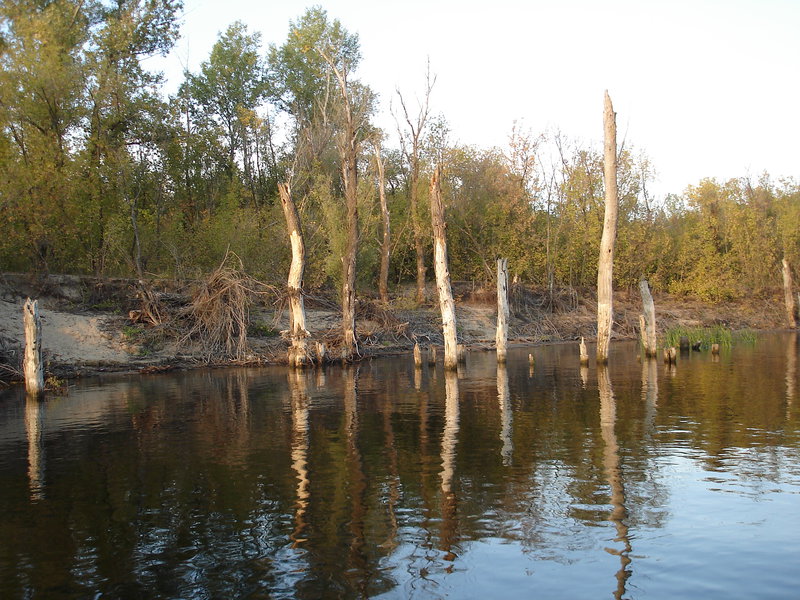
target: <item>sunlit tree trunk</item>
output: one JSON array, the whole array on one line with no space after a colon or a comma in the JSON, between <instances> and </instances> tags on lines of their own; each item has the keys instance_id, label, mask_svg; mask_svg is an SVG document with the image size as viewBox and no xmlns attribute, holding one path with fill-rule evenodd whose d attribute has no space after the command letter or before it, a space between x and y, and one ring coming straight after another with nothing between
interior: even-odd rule
<instances>
[{"instance_id":1,"label":"sunlit tree trunk","mask_svg":"<svg viewBox=\"0 0 800 600\"><path fill-rule=\"evenodd\" d=\"M38 301L27 298L23 308L23 318L25 341L25 347L23 368L27 395L38 396L44 392L44 385L42 355L42 332L41 321L38 310Z\"/></svg>"},{"instance_id":2,"label":"sunlit tree trunk","mask_svg":"<svg viewBox=\"0 0 800 600\"><path fill-rule=\"evenodd\" d=\"M785 301L788 322L789 328L796 328L795 305L792 289L793 284L790 265L787 259L783 257L782 264L783 283L784 287Z\"/></svg>"},{"instance_id":3,"label":"sunlit tree trunk","mask_svg":"<svg viewBox=\"0 0 800 600\"><path fill-rule=\"evenodd\" d=\"M288 355L290 366L297 367L305 365L308 359L307 340L309 333L306 328L306 323L302 291L302 287L305 264L305 247L298 212L288 183L279 183L278 188L291 245L292 257L287 285L289 297L289 311L290 317L289 332L291 344Z\"/></svg>"},{"instance_id":4,"label":"sunlit tree trunk","mask_svg":"<svg viewBox=\"0 0 800 600\"><path fill-rule=\"evenodd\" d=\"M436 167L432 176L430 187L432 224L434 241L434 264L437 283L437 288L442 318L445 351L444 364L445 370L455 370L457 366L457 343L455 306L451 286L448 263L446 233L446 226L440 184L440 168Z\"/></svg>"},{"instance_id":5,"label":"sunlit tree trunk","mask_svg":"<svg viewBox=\"0 0 800 600\"><path fill-rule=\"evenodd\" d=\"M598 266L597 292L598 296L597 351L596 357L598 363L607 363L613 320L613 287L612 283L613 272L614 247L616 236L618 203L617 184L617 160L615 115L610 97L606 91L604 105L604 160L605 206L604 222Z\"/></svg>"},{"instance_id":6,"label":"sunlit tree trunk","mask_svg":"<svg viewBox=\"0 0 800 600\"><path fill-rule=\"evenodd\" d=\"M506 362L508 333L509 308L508 301L508 260L503 258L497 258L497 292L498 310L496 336L496 341L497 361L501 363Z\"/></svg>"}]
</instances>

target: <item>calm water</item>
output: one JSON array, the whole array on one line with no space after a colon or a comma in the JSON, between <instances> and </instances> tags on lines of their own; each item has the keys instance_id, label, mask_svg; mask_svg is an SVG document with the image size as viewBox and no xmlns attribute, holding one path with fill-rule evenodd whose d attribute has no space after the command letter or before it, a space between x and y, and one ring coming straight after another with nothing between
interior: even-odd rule
<instances>
[{"instance_id":1,"label":"calm water","mask_svg":"<svg viewBox=\"0 0 800 600\"><path fill-rule=\"evenodd\" d=\"M498 368L491 353L470 353L467 369L455 376L427 367L416 374L410 357L377 360L356 367L287 374L286 369L224 370L79 383L67 397L27 403L17 389L0 393L0 597L5 598L630 598L796 598L800 584L800 398L797 337L763 335L755 347L737 347L715 360L705 352L682 356L676 368L637 362L634 344L615 345L608 370L579 369L576 346L535 348L536 368L529 371L526 348L510 352L508 368Z\"/></svg>"}]
</instances>

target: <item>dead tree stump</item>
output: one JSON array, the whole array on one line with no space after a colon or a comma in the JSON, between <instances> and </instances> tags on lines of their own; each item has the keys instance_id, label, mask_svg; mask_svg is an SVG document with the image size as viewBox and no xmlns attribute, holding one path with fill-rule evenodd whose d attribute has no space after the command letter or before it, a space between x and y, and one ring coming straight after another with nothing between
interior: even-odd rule
<instances>
[{"instance_id":1,"label":"dead tree stump","mask_svg":"<svg viewBox=\"0 0 800 600\"><path fill-rule=\"evenodd\" d=\"M40 396L44 391L44 383L41 344L42 344L42 332L41 321L38 309L38 301L28 298L23 307L23 318L25 341L25 348L23 368L27 394L31 396Z\"/></svg>"}]
</instances>

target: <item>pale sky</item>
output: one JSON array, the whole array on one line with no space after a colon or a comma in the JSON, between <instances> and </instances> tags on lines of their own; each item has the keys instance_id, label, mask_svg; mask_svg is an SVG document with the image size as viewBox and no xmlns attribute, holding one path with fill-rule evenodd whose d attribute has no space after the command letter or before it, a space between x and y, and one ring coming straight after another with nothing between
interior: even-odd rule
<instances>
[{"instance_id":1,"label":"pale sky","mask_svg":"<svg viewBox=\"0 0 800 600\"><path fill-rule=\"evenodd\" d=\"M703 178L757 177L766 169L774 179L800 176L800 0L562 0L558 1L466 0L319 0L331 19L338 18L346 29L359 35L363 60L357 76L379 94L382 108L376 123L392 132L395 128L388 106L398 87L411 102L424 90L426 61L437 78L431 99L432 111L446 116L455 141L482 147L505 147L515 119L536 133L555 129L601 148L603 92L607 88L616 109L619 140L649 156L657 172L656 195L679 191ZM243 20L251 31L261 31L263 47L285 42L290 20L295 20L315 1L185 0L182 38L169 58L151 62L170 77L169 91L178 87L185 65L194 72L207 57L219 33L235 20Z\"/></svg>"}]
</instances>

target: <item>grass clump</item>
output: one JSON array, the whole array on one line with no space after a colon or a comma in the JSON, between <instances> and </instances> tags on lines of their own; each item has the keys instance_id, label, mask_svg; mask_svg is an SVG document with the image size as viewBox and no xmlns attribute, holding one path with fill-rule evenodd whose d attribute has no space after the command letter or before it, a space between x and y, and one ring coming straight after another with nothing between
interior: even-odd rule
<instances>
[{"instance_id":1,"label":"grass clump","mask_svg":"<svg viewBox=\"0 0 800 600\"><path fill-rule=\"evenodd\" d=\"M668 347L679 346L682 337L688 338L690 343L694 348L699 344L700 349L708 350L714 344L718 344L722 348L728 349L734 344L754 344L756 340L756 333L751 330L734 331L723 325L715 325L711 327L696 327L676 326L669 329L664 336L664 345Z\"/></svg>"}]
</instances>

